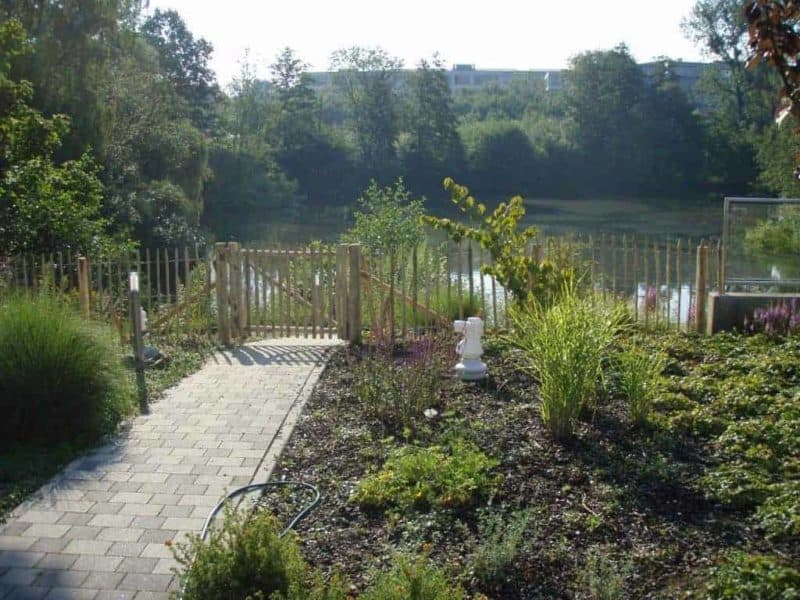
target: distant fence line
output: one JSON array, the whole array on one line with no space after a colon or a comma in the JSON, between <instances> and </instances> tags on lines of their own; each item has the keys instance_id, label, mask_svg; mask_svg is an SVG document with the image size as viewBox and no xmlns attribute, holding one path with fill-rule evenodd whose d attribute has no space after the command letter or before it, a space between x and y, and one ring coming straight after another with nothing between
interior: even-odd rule
<instances>
[{"instance_id":1,"label":"distant fence line","mask_svg":"<svg viewBox=\"0 0 800 600\"><path fill-rule=\"evenodd\" d=\"M449 327L452 320L480 313L490 329L506 328L509 294L494 278L481 274L480 266L491 262L489 254L473 243L429 242L404 254L372 254L360 249L356 259L350 246L276 247L252 247L236 244L146 249L114 256L77 256L69 251L11 257L1 262L7 286L36 290L45 285L77 296L84 313L119 320L127 315L127 273L139 272L142 306L150 315L153 328L187 327L189 305L202 305L205 316L194 315L193 327L206 334L234 339L250 335L351 336L347 328L356 325L375 334L406 338L434 328ZM724 287L724 250L719 242L707 243L688 239L658 240L621 236L544 238L533 242L524 250L539 259L571 260L583 275L582 283L598 298L627 300L635 319L646 325L686 330L699 329L704 325L707 293ZM358 296L357 321L349 302Z\"/></svg>"}]
</instances>

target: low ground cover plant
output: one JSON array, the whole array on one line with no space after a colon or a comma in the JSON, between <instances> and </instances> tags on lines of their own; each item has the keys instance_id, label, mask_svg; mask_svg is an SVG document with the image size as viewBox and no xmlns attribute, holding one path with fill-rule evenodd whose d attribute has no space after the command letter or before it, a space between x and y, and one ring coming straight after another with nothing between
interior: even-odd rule
<instances>
[{"instance_id":1,"label":"low ground cover plant","mask_svg":"<svg viewBox=\"0 0 800 600\"><path fill-rule=\"evenodd\" d=\"M743 552L731 552L720 565L712 569L711 577L706 590L710 598L720 599L753 600L792 600L800 597L800 571L787 564L786 560L773 555L749 555Z\"/></svg>"},{"instance_id":2,"label":"low ground cover plant","mask_svg":"<svg viewBox=\"0 0 800 600\"><path fill-rule=\"evenodd\" d=\"M400 555L395 558L395 565L391 570L378 574L373 584L366 593L359 596L360 600L467 600L467 594L460 586L450 583L448 576L441 570L431 566L425 556L415 557Z\"/></svg>"},{"instance_id":3,"label":"low ground cover plant","mask_svg":"<svg viewBox=\"0 0 800 600\"><path fill-rule=\"evenodd\" d=\"M571 436L580 415L591 414L596 406L598 387L604 379L604 361L609 354L609 349L625 318L624 310L619 306L596 303L593 299L581 296L576 285L570 284L564 286L558 300L551 305L536 303L511 311L513 330L507 337L508 342L523 352L520 368L530 373L539 383L542 419L555 438L565 439Z\"/></svg>"},{"instance_id":4,"label":"low ground cover plant","mask_svg":"<svg viewBox=\"0 0 800 600\"><path fill-rule=\"evenodd\" d=\"M800 382L800 341L793 339L771 339L763 335L745 336L730 334L718 334L712 337L667 335L650 338L651 350L654 341L669 356L666 371L672 374L663 398L658 403L666 427L674 432L695 437L708 445L713 461L697 483L705 494L729 506L754 509L765 532L774 539L798 539L800 535L800 487L797 483L797 466L800 462L800 404L798 393Z\"/></svg>"},{"instance_id":5,"label":"low ground cover plant","mask_svg":"<svg viewBox=\"0 0 800 600\"><path fill-rule=\"evenodd\" d=\"M393 451L389 458L379 471L362 479L352 497L355 502L369 506L400 509L436 507L447 508L465 506L473 502L476 498L489 495L499 481L499 476L491 472L499 463L482 452L473 443L456 439L448 446L435 446L427 447L405 446Z\"/></svg>"},{"instance_id":6,"label":"low ground cover plant","mask_svg":"<svg viewBox=\"0 0 800 600\"><path fill-rule=\"evenodd\" d=\"M479 523L478 533L482 542L476 550L470 562L470 569L473 575L480 583L484 589L489 589L500 584L513 568L520 554L525 548L525 532L532 519L532 513L528 510L520 510L507 517L500 512L490 512L483 515Z\"/></svg>"},{"instance_id":7,"label":"low ground cover plant","mask_svg":"<svg viewBox=\"0 0 800 600\"><path fill-rule=\"evenodd\" d=\"M13 295L0 300L0 409L3 416L0 426L0 445L18 444L52 446L67 442L79 448L114 430L121 418L133 410L134 391L131 373L124 367L118 341L107 326L84 321L61 300L52 295L42 294L37 296Z\"/></svg>"}]
</instances>

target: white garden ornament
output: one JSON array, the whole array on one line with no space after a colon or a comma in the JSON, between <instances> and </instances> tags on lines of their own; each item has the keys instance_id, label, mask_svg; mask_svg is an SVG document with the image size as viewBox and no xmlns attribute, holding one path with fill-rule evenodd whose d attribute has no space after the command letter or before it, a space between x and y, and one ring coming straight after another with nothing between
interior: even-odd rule
<instances>
[{"instance_id":1,"label":"white garden ornament","mask_svg":"<svg viewBox=\"0 0 800 600\"><path fill-rule=\"evenodd\" d=\"M487 374L487 366L481 359L483 352L481 341L484 331L484 325L482 319L475 317L471 317L466 320L458 320L454 322L454 330L464 335L457 345L456 350L461 359L454 369L462 381L473 381L485 378Z\"/></svg>"}]
</instances>

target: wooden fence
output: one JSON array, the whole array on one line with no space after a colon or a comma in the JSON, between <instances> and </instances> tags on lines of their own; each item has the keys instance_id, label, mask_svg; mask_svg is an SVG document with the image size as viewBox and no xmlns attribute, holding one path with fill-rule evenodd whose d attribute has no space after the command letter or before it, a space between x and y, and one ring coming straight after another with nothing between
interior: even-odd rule
<instances>
[{"instance_id":1,"label":"wooden fence","mask_svg":"<svg viewBox=\"0 0 800 600\"><path fill-rule=\"evenodd\" d=\"M689 239L658 240L619 236L546 238L532 242L524 251L538 259L574 265L583 286L600 299L616 299L628 303L633 317L645 326L687 330L702 330L705 326L707 294L724 288L724 250L718 242L693 241ZM410 251L364 256L364 318L367 330L384 335L390 332L403 338L472 315L481 314L490 330L508 327L506 308L511 300L507 291L493 278L482 273L480 267L491 263L491 256L477 245L465 242L459 243L426 244Z\"/></svg>"},{"instance_id":2,"label":"wooden fence","mask_svg":"<svg viewBox=\"0 0 800 600\"><path fill-rule=\"evenodd\" d=\"M142 306L148 312L150 331L192 332L218 336L224 344L254 336L337 337L354 341L366 330L374 337L409 338L434 329L450 328L453 320L481 314L490 330L506 328L509 294L495 279L481 273L480 266L492 262L487 253L474 244L430 241L414 249L370 254L357 245L319 246L300 248L253 248L231 243L205 247L148 249L116 256L79 257L68 252L13 257L4 261L5 282L11 285L35 290L47 286L76 296L84 313L125 323L127 314L127 275L131 270L139 272ZM686 330L704 328L707 292L724 288L724 250L719 243L696 243L687 239L651 240L622 236L547 238L535 241L524 251L543 259L575 264L584 284L597 298L626 300L634 317L644 325Z\"/></svg>"},{"instance_id":3,"label":"wooden fence","mask_svg":"<svg viewBox=\"0 0 800 600\"><path fill-rule=\"evenodd\" d=\"M121 329L127 326L128 304L128 274L133 271L139 274L142 307L149 314L149 329L161 331L186 329L186 307L194 303L203 305L204 295L209 293L211 284L211 256L203 245L191 247L147 249L110 255L81 256L68 251L46 254L24 254L7 259L2 270L5 285L17 289L41 290L49 289L76 297L84 315L111 320ZM198 332L212 334L215 326L210 319L194 315L199 320L191 325Z\"/></svg>"},{"instance_id":4,"label":"wooden fence","mask_svg":"<svg viewBox=\"0 0 800 600\"><path fill-rule=\"evenodd\" d=\"M349 335L348 328L346 291L342 285L348 281L347 246L341 246L337 249L326 247L287 249L246 248L237 243L219 243L214 248L214 269L216 280L216 301L220 339L225 344L250 336L323 337L337 336L355 340L355 333Z\"/></svg>"}]
</instances>

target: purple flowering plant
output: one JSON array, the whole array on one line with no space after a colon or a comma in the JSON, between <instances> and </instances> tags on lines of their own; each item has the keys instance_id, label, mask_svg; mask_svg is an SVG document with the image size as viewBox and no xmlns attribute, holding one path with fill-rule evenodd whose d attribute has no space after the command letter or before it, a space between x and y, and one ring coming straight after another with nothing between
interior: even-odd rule
<instances>
[{"instance_id":1,"label":"purple flowering plant","mask_svg":"<svg viewBox=\"0 0 800 600\"><path fill-rule=\"evenodd\" d=\"M792 335L800 330L800 299L794 298L788 301L776 303L764 308L758 308L753 313L752 319L745 319L745 329L751 333L763 333L770 337L783 337Z\"/></svg>"}]
</instances>

